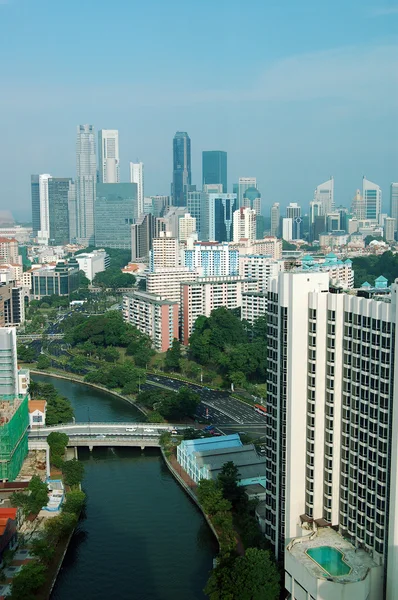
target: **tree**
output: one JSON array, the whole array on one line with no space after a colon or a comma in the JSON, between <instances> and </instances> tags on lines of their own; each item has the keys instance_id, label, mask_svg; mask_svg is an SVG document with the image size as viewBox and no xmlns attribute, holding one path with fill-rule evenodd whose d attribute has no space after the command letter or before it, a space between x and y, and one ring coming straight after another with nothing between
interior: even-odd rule
<instances>
[{"instance_id":1,"label":"tree","mask_svg":"<svg viewBox=\"0 0 398 600\"><path fill-rule=\"evenodd\" d=\"M120 357L120 353L117 349L112 347L107 347L103 352L103 356L106 362L112 362L114 363L118 361Z\"/></svg>"},{"instance_id":2,"label":"tree","mask_svg":"<svg viewBox=\"0 0 398 600\"><path fill-rule=\"evenodd\" d=\"M217 482L213 480L201 479L199 482L197 489L197 497L205 512L210 516L214 515L219 512L225 512L230 510L232 506L230 502L223 497L222 491Z\"/></svg>"},{"instance_id":3,"label":"tree","mask_svg":"<svg viewBox=\"0 0 398 600\"><path fill-rule=\"evenodd\" d=\"M86 276L84 272L85 271L79 270L79 288L88 288L91 282L90 281Z\"/></svg>"},{"instance_id":4,"label":"tree","mask_svg":"<svg viewBox=\"0 0 398 600\"><path fill-rule=\"evenodd\" d=\"M37 383L31 380L29 387L29 392L32 398L37 399L45 399L47 402L46 425L53 425L61 423L67 423L72 421L74 414L72 406L69 400L59 394L53 384L49 384Z\"/></svg>"},{"instance_id":5,"label":"tree","mask_svg":"<svg viewBox=\"0 0 398 600\"><path fill-rule=\"evenodd\" d=\"M65 433L59 432L54 431L47 436L47 442L50 448L50 459L52 463L55 467L60 468L62 464L63 460L64 453L69 441L69 437Z\"/></svg>"},{"instance_id":6,"label":"tree","mask_svg":"<svg viewBox=\"0 0 398 600\"><path fill-rule=\"evenodd\" d=\"M146 291L146 279L144 278L142 278L138 280L138 289L141 291Z\"/></svg>"},{"instance_id":7,"label":"tree","mask_svg":"<svg viewBox=\"0 0 398 600\"><path fill-rule=\"evenodd\" d=\"M64 462L62 466L62 471L64 478L65 484L72 487L80 484L83 478L84 474L84 464L75 459L73 459Z\"/></svg>"},{"instance_id":8,"label":"tree","mask_svg":"<svg viewBox=\"0 0 398 600\"><path fill-rule=\"evenodd\" d=\"M30 363L34 362L36 354L34 349L30 346L20 344L17 346L17 350L18 360L19 360L23 362Z\"/></svg>"},{"instance_id":9,"label":"tree","mask_svg":"<svg viewBox=\"0 0 398 600\"><path fill-rule=\"evenodd\" d=\"M82 510L85 503L86 495L83 491L79 490L72 490L66 494L66 500L62 507L62 511L68 513L72 513L79 516Z\"/></svg>"},{"instance_id":10,"label":"tree","mask_svg":"<svg viewBox=\"0 0 398 600\"><path fill-rule=\"evenodd\" d=\"M268 551L249 548L244 555L234 559L230 558L220 563L212 572L205 588L205 592L211 600L278 600L280 592L280 577L277 568Z\"/></svg>"},{"instance_id":11,"label":"tree","mask_svg":"<svg viewBox=\"0 0 398 600\"><path fill-rule=\"evenodd\" d=\"M36 591L45 583L46 579L45 570L46 572L46 567L42 564L35 560L28 563L16 574L12 580L11 589L11 595L7 597L11 600L32 600Z\"/></svg>"},{"instance_id":12,"label":"tree","mask_svg":"<svg viewBox=\"0 0 398 600\"><path fill-rule=\"evenodd\" d=\"M152 423L163 423L165 422L165 418L157 411L152 411L147 417L147 422Z\"/></svg>"},{"instance_id":13,"label":"tree","mask_svg":"<svg viewBox=\"0 0 398 600\"><path fill-rule=\"evenodd\" d=\"M282 250L289 251L293 251L297 250L297 248L296 244L291 243L285 240L282 240Z\"/></svg>"},{"instance_id":14,"label":"tree","mask_svg":"<svg viewBox=\"0 0 398 600\"><path fill-rule=\"evenodd\" d=\"M93 280L93 285L103 288L108 288L115 289L133 286L135 282L135 278L132 274L126 273L121 273L120 268L111 267L101 272L96 274Z\"/></svg>"},{"instance_id":15,"label":"tree","mask_svg":"<svg viewBox=\"0 0 398 600\"><path fill-rule=\"evenodd\" d=\"M37 367L39 370L43 370L48 369L51 365L51 361L46 355L42 354L40 354L40 355L37 362Z\"/></svg>"},{"instance_id":16,"label":"tree","mask_svg":"<svg viewBox=\"0 0 398 600\"><path fill-rule=\"evenodd\" d=\"M71 369L80 373L83 370L85 370L87 363L86 359L82 356L76 355L77 356L73 356L72 360L70 361L70 365Z\"/></svg>"},{"instance_id":17,"label":"tree","mask_svg":"<svg viewBox=\"0 0 398 600\"><path fill-rule=\"evenodd\" d=\"M40 562L46 565L50 563L54 555L54 547L50 543L46 537L41 537L39 538L34 538L31 543L30 548L30 553L36 557Z\"/></svg>"},{"instance_id":18,"label":"tree","mask_svg":"<svg viewBox=\"0 0 398 600\"><path fill-rule=\"evenodd\" d=\"M180 371L181 349L181 343L175 338L174 338L171 346L166 352L165 360L164 364L166 369L172 371Z\"/></svg>"},{"instance_id":19,"label":"tree","mask_svg":"<svg viewBox=\"0 0 398 600\"><path fill-rule=\"evenodd\" d=\"M45 523L45 530L49 540L54 544L58 543L59 540L71 534L76 525L78 521L78 517L73 513L66 512L62 512L59 516L48 519Z\"/></svg>"},{"instance_id":20,"label":"tree","mask_svg":"<svg viewBox=\"0 0 398 600\"><path fill-rule=\"evenodd\" d=\"M220 473L218 475L217 480L222 492L224 498L230 501L233 507L235 507L246 498L244 488L239 486L240 477L238 467L231 461L227 461L223 466Z\"/></svg>"},{"instance_id":21,"label":"tree","mask_svg":"<svg viewBox=\"0 0 398 600\"><path fill-rule=\"evenodd\" d=\"M48 489L47 484L41 481L40 477L34 475L30 481L28 487L28 492L15 492L11 495L10 500L12 506L20 507L26 517L31 514L37 515L43 507L47 505L48 499Z\"/></svg>"}]
</instances>

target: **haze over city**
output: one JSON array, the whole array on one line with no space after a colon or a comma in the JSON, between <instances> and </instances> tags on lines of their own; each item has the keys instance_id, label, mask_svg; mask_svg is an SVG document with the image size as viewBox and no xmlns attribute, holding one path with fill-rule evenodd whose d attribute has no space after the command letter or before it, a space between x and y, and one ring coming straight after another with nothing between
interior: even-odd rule
<instances>
[{"instance_id":1,"label":"haze over city","mask_svg":"<svg viewBox=\"0 0 398 600\"><path fill-rule=\"evenodd\" d=\"M128 163L138 158L145 163L146 194L169 194L172 175L172 140L176 130L187 131L192 139L192 182L201 185L201 150L221 149L228 152L228 187L241 176L257 176L265 216L273 202L298 202L307 208L316 185L334 175L336 204L349 204L364 175L380 185L384 193L383 211L388 205L388 185L398 177L397 121L397 41L398 5L354 2L294 3L290 0L284 3L253 1L169 3L153 0L145 3L101 2L0 1L0 53L2 65L2 88L0 110L4 116L2 132L7 141L0 149L0 209L10 209L19 220L30 220L30 174L48 172L60 177L75 177L76 124L93 123L96 129L113 128L120 131L121 181L128 181Z\"/></svg>"}]
</instances>

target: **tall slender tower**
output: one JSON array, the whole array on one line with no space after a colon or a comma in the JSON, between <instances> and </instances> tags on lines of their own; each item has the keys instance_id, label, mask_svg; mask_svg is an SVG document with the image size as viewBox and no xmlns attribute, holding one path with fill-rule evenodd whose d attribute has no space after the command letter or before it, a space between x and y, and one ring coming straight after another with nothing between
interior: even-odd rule
<instances>
[{"instance_id":1,"label":"tall slender tower","mask_svg":"<svg viewBox=\"0 0 398 600\"><path fill-rule=\"evenodd\" d=\"M143 162L135 162L137 163L130 162L130 183L137 183L137 209L138 217L141 217L144 213L144 166Z\"/></svg>"},{"instance_id":2,"label":"tall slender tower","mask_svg":"<svg viewBox=\"0 0 398 600\"><path fill-rule=\"evenodd\" d=\"M397 231L398 227L398 183L391 183L390 192L390 217L394 219L395 219L395 223L394 230Z\"/></svg>"},{"instance_id":3,"label":"tall slender tower","mask_svg":"<svg viewBox=\"0 0 398 600\"><path fill-rule=\"evenodd\" d=\"M373 221L377 224L379 221L379 216L381 212L382 192L380 187L376 184L366 179L365 175L363 178L363 197L365 212L365 218Z\"/></svg>"},{"instance_id":4,"label":"tall slender tower","mask_svg":"<svg viewBox=\"0 0 398 600\"><path fill-rule=\"evenodd\" d=\"M173 141L173 177L172 190L173 206L187 206L187 193L191 184L191 142L190 138L186 132L176 132Z\"/></svg>"},{"instance_id":5,"label":"tall slender tower","mask_svg":"<svg viewBox=\"0 0 398 600\"><path fill-rule=\"evenodd\" d=\"M274 236L278 237L278 236L280 232L280 207L279 203L274 203L271 208L271 235Z\"/></svg>"},{"instance_id":6,"label":"tall slender tower","mask_svg":"<svg viewBox=\"0 0 398 600\"><path fill-rule=\"evenodd\" d=\"M83 244L94 245L94 205L96 193L96 154L95 131L93 125L85 125L77 126L76 165L76 191L77 213L77 241Z\"/></svg>"},{"instance_id":7,"label":"tall slender tower","mask_svg":"<svg viewBox=\"0 0 398 600\"><path fill-rule=\"evenodd\" d=\"M48 244L49 236L49 194L48 190L49 180L52 176L49 174L39 174L39 188L40 210L40 229L38 233L39 243Z\"/></svg>"},{"instance_id":8,"label":"tall slender tower","mask_svg":"<svg viewBox=\"0 0 398 600\"><path fill-rule=\"evenodd\" d=\"M244 206L244 204L243 200L244 194L249 188L257 188L257 179L254 177L241 177L239 178L238 187L238 207L240 207Z\"/></svg>"},{"instance_id":9,"label":"tall slender tower","mask_svg":"<svg viewBox=\"0 0 398 600\"><path fill-rule=\"evenodd\" d=\"M333 177L321 184L317 186L314 193L314 197L313 201L320 203L321 207L321 215L326 215L334 211L334 179Z\"/></svg>"},{"instance_id":10,"label":"tall slender tower","mask_svg":"<svg viewBox=\"0 0 398 600\"><path fill-rule=\"evenodd\" d=\"M118 130L104 130L98 132L99 171L99 183L120 183L119 157L119 134Z\"/></svg>"}]
</instances>

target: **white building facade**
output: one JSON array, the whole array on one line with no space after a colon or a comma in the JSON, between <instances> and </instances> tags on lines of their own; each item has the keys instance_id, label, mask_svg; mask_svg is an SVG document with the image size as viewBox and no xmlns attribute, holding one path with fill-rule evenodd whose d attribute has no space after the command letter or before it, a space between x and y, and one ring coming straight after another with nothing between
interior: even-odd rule
<instances>
[{"instance_id":1,"label":"white building facade","mask_svg":"<svg viewBox=\"0 0 398 600\"><path fill-rule=\"evenodd\" d=\"M120 181L119 146L119 134L118 130L103 129L98 132L99 171L99 183L119 183Z\"/></svg>"},{"instance_id":2,"label":"white building facade","mask_svg":"<svg viewBox=\"0 0 398 600\"><path fill-rule=\"evenodd\" d=\"M130 161L130 183L137 183L137 196L138 218L144 213L144 166L143 162L139 162L135 163Z\"/></svg>"},{"instance_id":3,"label":"white building facade","mask_svg":"<svg viewBox=\"0 0 398 600\"><path fill-rule=\"evenodd\" d=\"M192 216L187 212L183 217L179 219L178 224L178 237L179 241L184 242L188 240L196 231L196 218Z\"/></svg>"},{"instance_id":4,"label":"white building facade","mask_svg":"<svg viewBox=\"0 0 398 600\"><path fill-rule=\"evenodd\" d=\"M152 249L150 252L150 271L155 272L161 268L177 268L179 265L179 244L177 239L172 236L170 232L160 232L159 237L152 238Z\"/></svg>"},{"instance_id":5,"label":"white building facade","mask_svg":"<svg viewBox=\"0 0 398 600\"><path fill-rule=\"evenodd\" d=\"M96 196L97 163L96 158L96 148L95 131L93 125L78 125L77 130L76 161L76 182L75 186L76 194L76 236L78 243L89 245L94 245L94 204Z\"/></svg>"},{"instance_id":6,"label":"white building facade","mask_svg":"<svg viewBox=\"0 0 398 600\"><path fill-rule=\"evenodd\" d=\"M241 207L233 213L233 241L238 242L242 239L246 239L251 241L256 239L256 211L253 209L245 207Z\"/></svg>"},{"instance_id":7,"label":"white building facade","mask_svg":"<svg viewBox=\"0 0 398 600\"><path fill-rule=\"evenodd\" d=\"M185 266L191 271L197 272L202 276L219 276L238 275L239 271L239 249L226 242L221 243L213 242L195 242L192 240L188 240L185 248L181 249L181 264Z\"/></svg>"},{"instance_id":8,"label":"white building facade","mask_svg":"<svg viewBox=\"0 0 398 600\"><path fill-rule=\"evenodd\" d=\"M96 274L101 272L105 270L110 264L110 260L108 255L105 250L99 249L94 251L90 253L84 253L76 255L75 258L79 265L79 269L83 271L86 277L92 282Z\"/></svg>"}]
</instances>

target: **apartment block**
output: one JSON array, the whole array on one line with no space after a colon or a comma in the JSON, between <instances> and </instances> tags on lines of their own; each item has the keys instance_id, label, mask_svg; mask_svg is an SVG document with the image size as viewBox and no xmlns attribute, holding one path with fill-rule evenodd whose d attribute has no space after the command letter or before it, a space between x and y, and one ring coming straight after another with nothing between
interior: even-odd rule
<instances>
[{"instance_id":1,"label":"apartment block","mask_svg":"<svg viewBox=\"0 0 398 600\"><path fill-rule=\"evenodd\" d=\"M192 240L188 240L186 247L181 250L181 259L182 265L186 266L190 271L197 271L203 276L226 276L239 274L239 250L227 242L220 243L214 242L195 242Z\"/></svg>"},{"instance_id":2,"label":"apartment block","mask_svg":"<svg viewBox=\"0 0 398 600\"><path fill-rule=\"evenodd\" d=\"M371 558L370 574L366 576L360 596L353 587L351 593L341 585L329 586L334 598L358 598L365 600L394 599L398 562L398 536L397 511L398 497L397 458L398 419L393 408L398 392L395 383L396 329L398 280L392 285L391 296L369 299L350 294L329 292L329 274L325 272L291 272L281 274L271 281L268 299L267 464L267 491L265 525L266 536L274 544L276 555L281 557L285 549L286 564L293 564L291 554L296 541L314 531L312 547L317 547L325 529L333 527L342 538L351 543L353 567L358 568ZM286 571L286 586L294 586L295 575ZM324 588L323 593L313 597L324 599L331 597ZM384 570L387 574L385 592L381 588ZM331 573L331 582L339 583L338 577ZM298 585L307 585L300 574ZM306 557L302 556L299 562L305 565Z\"/></svg>"},{"instance_id":3,"label":"apartment block","mask_svg":"<svg viewBox=\"0 0 398 600\"><path fill-rule=\"evenodd\" d=\"M185 267L177 267L175 268L159 268L154 272L148 273L146 278L147 286L147 292L163 298L169 300L180 303L181 295L181 282L192 281L197 280L197 275L195 272L191 272Z\"/></svg>"},{"instance_id":4,"label":"apartment block","mask_svg":"<svg viewBox=\"0 0 398 600\"><path fill-rule=\"evenodd\" d=\"M258 291L265 293L268 291L269 283L270 279L278 275L278 273L284 270L284 261L277 261L266 256L254 254L246 254L239 257L239 276L246 278L255 278L258 282Z\"/></svg>"},{"instance_id":5,"label":"apartment block","mask_svg":"<svg viewBox=\"0 0 398 600\"><path fill-rule=\"evenodd\" d=\"M160 232L158 237L153 238L152 243L152 249L150 253L150 271L155 272L160 268L177 268L179 265L179 244L177 239L172 236L170 232Z\"/></svg>"},{"instance_id":6,"label":"apartment block","mask_svg":"<svg viewBox=\"0 0 398 600\"><path fill-rule=\"evenodd\" d=\"M267 255L272 258L278 260L282 258L282 240L271 236L262 239L250 241L248 240L243 240L237 243L233 243L231 246L240 250L239 251L240 255L247 254Z\"/></svg>"},{"instance_id":7,"label":"apartment block","mask_svg":"<svg viewBox=\"0 0 398 600\"><path fill-rule=\"evenodd\" d=\"M181 284L181 307L182 329L181 338L184 345L188 345L189 339L191 334L196 320L199 316L203 315L208 317L215 308L224 307L231 309L242 306L242 293L248 291L257 291L258 284L255 280L242 278L238 276L228 276L226 277L202 277L193 282L186 281Z\"/></svg>"},{"instance_id":8,"label":"apartment block","mask_svg":"<svg viewBox=\"0 0 398 600\"><path fill-rule=\"evenodd\" d=\"M241 319L246 321L253 325L257 319L266 315L267 311L267 294L263 292L259 291L242 292Z\"/></svg>"},{"instance_id":9,"label":"apartment block","mask_svg":"<svg viewBox=\"0 0 398 600\"><path fill-rule=\"evenodd\" d=\"M147 336L151 338L154 347L157 351L164 352L171 346L174 338L178 339L179 333L179 302L162 299L161 296L152 294L145 292L136 291L123 297L123 314L124 320L134 326Z\"/></svg>"},{"instance_id":10,"label":"apartment block","mask_svg":"<svg viewBox=\"0 0 398 600\"><path fill-rule=\"evenodd\" d=\"M2 237L0 240L0 263L22 264L22 257L19 256L18 249L18 241L14 238L10 238Z\"/></svg>"}]
</instances>

